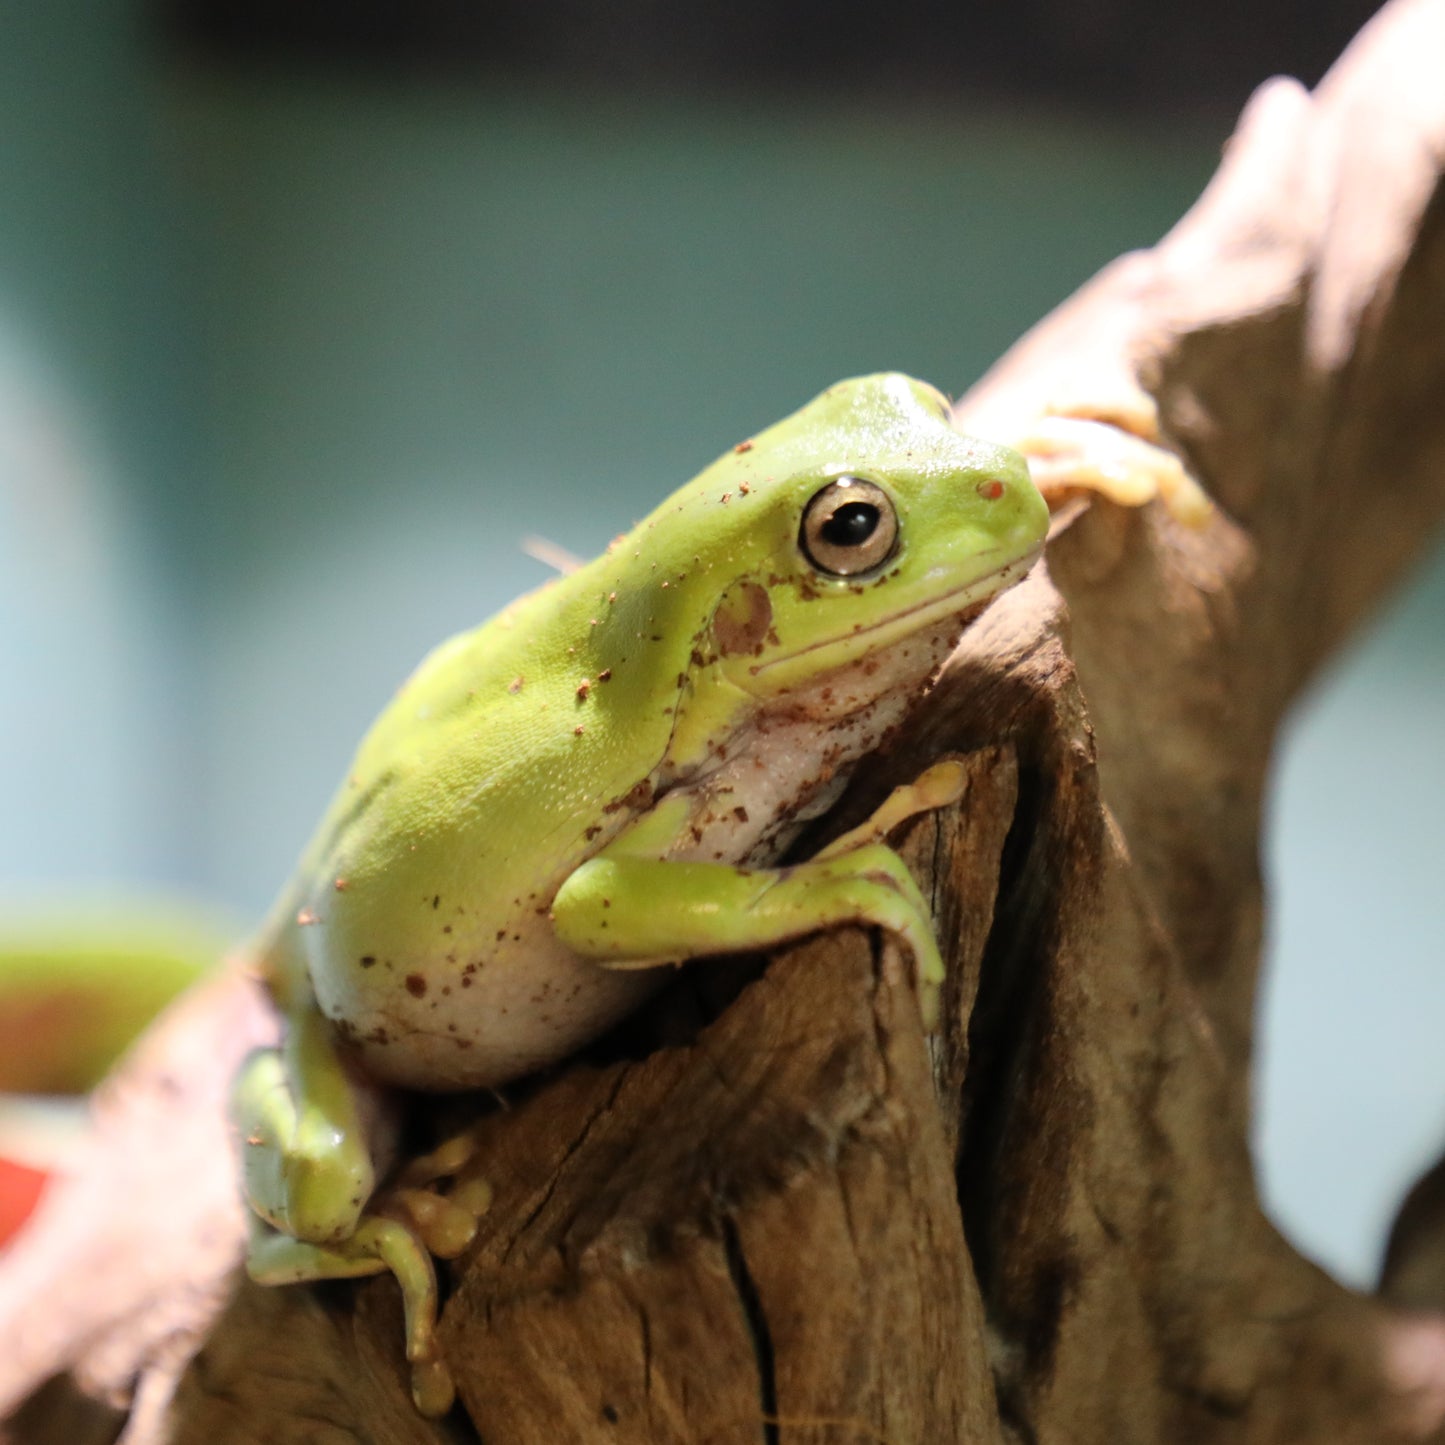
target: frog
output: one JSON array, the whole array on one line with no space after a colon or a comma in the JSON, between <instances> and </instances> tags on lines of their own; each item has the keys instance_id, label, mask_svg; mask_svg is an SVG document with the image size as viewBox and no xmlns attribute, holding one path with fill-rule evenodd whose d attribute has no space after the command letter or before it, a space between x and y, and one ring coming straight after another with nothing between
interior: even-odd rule
<instances>
[{"instance_id":1,"label":"frog","mask_svg":"<svg viewBox=\"0 0 1445 1445\"><path fill-rule=\"evenodd\" d=\"M263 1284L392 1273L401 1287L414 1400L427 1415L445 1412L453 1390L436 1345L437 1287L434 1260L464 1250L486 1199L426 1187L457 1166L444 1150L406 1166L388 1191L377 1189L387 1158L378 1117L391 1093L496 1089L562 1061L630 1014L687 961L768 949L819 931L854 923L892 934L910 958L923 1027L935 1025L943 968L926 901L886 834L901 820L957 797L961 787L945 761L893 794L870 820L809 858L783 860L803 828L834 806L861 761L881 748L926 693L968 623L1035 565L1051 513L1016 451L955 430L947 399L930 385L895 371L843 380L785 419L736 444L595 558L434 649L380 714L248 955L283 1019L282 1041L247 1058L232 1096L251 1222L248 1272Z\"/></svg>"}]
</instances>

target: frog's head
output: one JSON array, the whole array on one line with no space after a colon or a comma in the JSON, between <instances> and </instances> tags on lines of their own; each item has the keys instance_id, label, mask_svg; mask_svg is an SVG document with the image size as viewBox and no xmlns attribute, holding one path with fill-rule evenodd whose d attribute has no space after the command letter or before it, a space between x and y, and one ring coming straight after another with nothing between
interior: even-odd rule
<instances>
[{"instance_id":1,"label":"frog's head","mask_svg":"<svg viewBox=\"0 0 1445 1445\"><path fill-rule=\"evenodd\" d=\"M695 481L688 511L707 506L709 525L697 527L716 590L697 657L715 678L762 701L785 697L916 634L945 632L1025 574L1043 545L1048 511L1016 452L960 434L950 426L947 401L930 386L896 373L844 381L726 457Z\"/></svg>"}]
</instances>

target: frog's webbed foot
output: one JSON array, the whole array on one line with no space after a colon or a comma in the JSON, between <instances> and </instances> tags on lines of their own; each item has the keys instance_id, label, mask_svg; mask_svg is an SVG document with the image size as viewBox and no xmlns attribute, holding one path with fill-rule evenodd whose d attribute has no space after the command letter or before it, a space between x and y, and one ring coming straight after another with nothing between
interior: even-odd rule
<instances>
[{"instance_id":1,"label":"frog's webbed foot","mask_svg":"<svg viewBox=\"0 0 1445 1445\"><path fill-rule=\"evenodd\" d=\"M233 1091L232 1110L243 1145L243 1178L253 1217L247 1269L256 1282L270 1284L393 1273L402 1292L413 1397L422 1413L436 1416L449 1410L455 1391L437 1344L438 1286L431 1256L454 1257L467 1247L491 1195L476 1180L461 1180L448 1192L431 1187L439 1180L457 1175L477 1151L467 1135L404 1168L395 1182L375 1191L362 1088L342 1063L325 1020L310 1007L293 1012L283 1048L256 1051L242 1068Z\"/></svg>"},{"instance_id":2,"label":"frog's webbed foot","mask_svg":"<svg viewBox=\"0 0 1445 1445\"><path fill-rule=\"evenodd\" d=\"M368 1213L362 1215L351 1235L328 1245L311 1243L274 1230L253 1215L246 1271L257 1283L275 1285L329 1279L365 1277L391 1271L401 1288L405 1318L406 1356L411 1367L413 1398L419 1410L430 1417L447 1413L456 1395L449 1371L441 1358L436 1335L438 1293L436 1275L427 1246L407 1222Z\"/></svg>"},{"instance_id":3,"label":"frog's webbed foot","mask_svg":"<svg viewBox=\"0 0 1445 1445\"><path fill-rule=\"evenodd\" d=\"M1192 529L1205 526L1214 510L1210 498L1173 452L1160 445L1158 414L1153 398L1136 387L1106 399L1087 395L1051 400L1044 410L1028 418L1002 418L995 423L986 415L969 420L972 428L1019 451L1027 459L1032 478L1054 511L1079 494L1097 493L1124 507L1142 507L1157 497L1176 520Z\"/></svg>"},{"instance_id":4,"label":"frog's webbed foot","mask_svg":"<svg viewBox=\"0 0 1445 1445\"><path fill-rule=\"evenodd\" d=\"M964 764L957 758L947 757L930 766L911 782L896 787L876 810L861 824L837 838L815 855L816 860L834 857L868 843L880 842L909 819L923 812L934 811L960 800L967 788L968 774Z\"/></svg>"},{"instance_id":5,"label":"frog's webbed foot","mask_svg":"<svg viewBox=\"0 0 1445 1445\"><path fill-rule=\"evenodd\" d=\"M477 1132L467 1129L445 1141L432 1152L406 1163L394 1183L379 1196L382 1212L402 1214L434 1257L454 1259L466 1249L475 1235L479 1219L489 1210L494 1195L490 1182L471 1168L478 1155ZM445 1191L430 1187L442 1180L454 1181Z\"/></svg>"},{"instance_id":6,"label":"frog's webbed foot","mask_svg":"<svg viewBox=\"0 0 1445 1445\"><path fill-rule=\"evenodd\" d=\"M405 1342L414 1401L422 1414L435 1417L447 1413L456 1393L437 1341L438 1285L432 1257L456 1258L474 1238L478 1220L491 1203L491 1188L482 1178L462 1172L476 1156L475 1137L466 1132L404 1167L395 1182L379 1190L348 1236L329 1243L311 1243L277 1231L253 1214L247 1269L259 1284L280 1284L338 1278L358 1278L390 1271L401 1289L405 1319ZM456 1175L456 1184L445 1192L429 1186Z\"/></svg>"}]
</instances>

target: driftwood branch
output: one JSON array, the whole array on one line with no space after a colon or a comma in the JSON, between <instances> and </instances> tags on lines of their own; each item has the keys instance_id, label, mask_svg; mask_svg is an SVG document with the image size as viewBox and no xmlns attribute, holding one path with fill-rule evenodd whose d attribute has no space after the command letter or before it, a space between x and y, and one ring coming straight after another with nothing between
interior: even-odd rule
<instances>
[{"instance_id":1,"label":"driftwood branch","mask_svg":"<svg viewBox=\"0 0 1445 1445\"><path fill-rule=\"evenodd\" d=\"M960 406L961 422L1082 402L1104 410L1141 382L1157 401L1164 434L1220 506L1205 531L1185 533L1160 509L1085 508L1055 536L1043 567L975 625L913 726L844 803L855 812L944 751L965 755L971 786L961 806L915 822L903 848L932 895L950 968L943 1029L925 1040L903 962L889 944L854 930L820 938L754 968L699 965L612 1049L535 1083L504 1109L478 1102L497 1199L473 1251L454 1268L443 1333L466 1415L485 1441L1033 1441L1410 1442L1445 1439L1445 1302L1445 1210L1438 1175L1421 1183L1395 1234L1387 1282L1400 1304L1347 1292L1293 1252L1260 1213L1246 1143L1252 1024L1264 910L1257 851L1263 790L1279 721L1303 683L1410 564L1445 511L1445 0L1393 0L1314 93L1276 81L1253 98L1210 189L1159 247L1119 260L1028 336ZM240 1233L219 1106L234 1059L273 1025L243 978L226 976L156 1036L102 1105L109 1140L0 1271L0 1410L20 1404L10 1432L27 1443L111 1438L128 1408L131 1441L286 1441L323 1435L391 1442L471 1438L460 1418L429 1424L408 1403L391 1281L266 1291L235 1282Z\"/></svg>"}]
</instances>

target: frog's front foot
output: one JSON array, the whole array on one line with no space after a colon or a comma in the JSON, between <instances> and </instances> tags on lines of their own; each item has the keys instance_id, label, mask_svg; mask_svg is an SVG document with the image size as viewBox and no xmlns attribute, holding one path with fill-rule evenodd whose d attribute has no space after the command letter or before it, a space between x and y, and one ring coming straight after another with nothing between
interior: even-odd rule
<instances>
[{"instance_id":1,"label":"frog's front foot","mask_svg":"<svg viewBox=\"0 0 1445 1445\"><path fill-rule=\"evenodd\" d=\"M1214 509L1210 498L1174 453L1161 445L1157 407L1151 397L1140 389L1109 399L1088 397L1052 401L1042 412L1025 420L999 421L991 429L985 421L974 423L1024 455L1032 478L1054 511L1078 494L1097 493L1123 507L1140 508L1157 497L1178 522L1194 529L1206 525Z\"/></svg>"},{"instance_id":2,"label":"frog's front foot","mask_svg":"<svg viewBox=\"0 0 1445 1445\"><path fill-rule=\"evenodd\" d=\"M1013 443L1027 459L1034 482L1052 506L1080 491L1098 493L1125 507L1139 507L1158 497L1177 521L1194 529L1206 525L1214 505L1172 452L1123 430L1111 422L1071 416L1050 415L1042 417Z\"/></svg>"}]
</instances>

